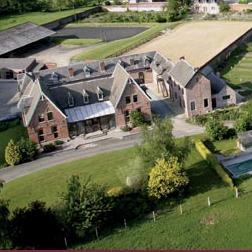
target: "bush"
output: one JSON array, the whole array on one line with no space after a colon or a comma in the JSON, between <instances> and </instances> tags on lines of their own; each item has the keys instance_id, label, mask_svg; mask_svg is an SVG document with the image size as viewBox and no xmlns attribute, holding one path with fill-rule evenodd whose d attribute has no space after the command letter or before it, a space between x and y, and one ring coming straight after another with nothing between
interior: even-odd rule
<instances>
[{"instance_id":1,"label":"bush","mask_svg":"<svg viewBox=\"0 0 252 252\"><path fill-rule=\"evenodd\" d=\"M56 146L54 144L50 143L51 144L47 144L43 146L43 151L46 153L52 152L56 150Z\"/></svg>"},{"instance_id":2,"label":"bush","mask_svg":"<svg viewBox=\"0 0 252 252\"><path fill-rule=\"evenodd\" d=\"M177 158L172 157L167 162L165 159L161 159L157 160L155 165L151 170L149 176L148 187L149 195L157 199L166 198L168 195L177 191L181 191L188 183L189 181L184 171L181 163L179 163Z\"/></svg>"},{"instance_id":3,"label":"bush","mask_svg":"<svg viewBox=\"0 0 252 252\"><path fill-rule=\"evenodd\" d=\"M234 187L234 184L232 179L220 164L218 161L215 157L203 143L202 141L198 140L195 141L195 146L200 155L206 160L207 160L210 165L216 172L226 185L230 186L233 190Z\"/></svg>"},{"instance_id":4,"label":"bush","mask_svg":"<svg viewBox=\"0 0 252 252\"><path fill-rule=\"evenodd\" d=\"M122 195L124 193L124 189L121 187L114 187L110 189L107 191L108 196L112 197L116 197Z\"/></svg>"},{"instance_id":5,"label":"bush","mask_svg":"<svg viewBox=\"0 0 252 252\"><path fill-rule=\"evenodd\" d=\"M65 142L61 140L57 140L54 142L56 146L59 145L65 144L63 143Z\"/></svg>"},{"instance_id":6,"label":"bush","mask_svg":"<svg viewBox=\"0 0 252 252\"><path fill-rule=\"evenodd\" d=\"M32 161L38 153L37 144L28 139L21 138L21 140L17 143L20 149L22 157L21 162L24 163L22 162Z\"/></svg>"},{"instance_id":7,"label":"bush","mask_svg":"<svg viewBox=\"0 0 252 252\"><path fill-rule=\"evenodd\" d=\"M7 164L12 166L16 165L20 163L22 159L22 154L20 150L19 145L16 143L11 139L8 144L6 148L5 149L5 160Z\"/></svg>"},{"instance_id":8,"label":"bush","mask_svg":"<svg viewBox=\"0 0 252 252\"><path fill-rule=\"evenodd\" d=\"M229 12L230 11L230 7L229 4L223 1L221 3L220 1L219 8L220 8L220 12Z\"/></svg>"},{"instance_id":9,"label":"bush","mask_svg":"<svg viewBox=\"0 0 252 252\"><path fill-rule=\"evenodd\" d=\"M209 119L205 125L206 129L206 132L208 136L211 140L220 140L224 139L227 134L228 128L224 126L222 122L219 120L212 118L210 119Z\"/></svg>"},{"instance_id":10,"label":"bush","mask_svg":"<svg viewBox=\"0 0 252 252\"><path fill-rule=\"evenodd\" d=\"M145 121L143 113L140 113L142 112L135 110L137 111L134 111L130 112L130 121L132 125L132 127L136 127L141 126L143 125Z\"/></svg>"},{"instance_id":11,"label":"bush","mask_svg":"<svg viewBox=\"0 0 252 252\"><path fill-rule=\"evenodd\" d=\"M235 129L237 134L243 132L247 131L247 130L251 129L251 118L247 115L241 115L239 119L237 121L236 119L235 125Z\"/></svg>"}]
</instances>

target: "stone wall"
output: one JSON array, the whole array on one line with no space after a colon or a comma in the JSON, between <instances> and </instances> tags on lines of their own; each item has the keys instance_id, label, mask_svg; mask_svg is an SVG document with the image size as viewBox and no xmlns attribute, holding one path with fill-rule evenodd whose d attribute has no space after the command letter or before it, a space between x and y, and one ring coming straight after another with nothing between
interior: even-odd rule
<instances>
[{"instance_id":1,"label":"stone wall","mask_svg":"<svg viewBox=\"0 0 252 252\"><path fill-rule=\"evenodd\" d=\"M56 30L66 25L67 24L89 17L90 15L101 11L103 9L100 7L94 7L94 8L87 10L83 12L74 14L67 17L65 17L43 25L45 27L52 30Z\"/></svg>"}]
</instances>

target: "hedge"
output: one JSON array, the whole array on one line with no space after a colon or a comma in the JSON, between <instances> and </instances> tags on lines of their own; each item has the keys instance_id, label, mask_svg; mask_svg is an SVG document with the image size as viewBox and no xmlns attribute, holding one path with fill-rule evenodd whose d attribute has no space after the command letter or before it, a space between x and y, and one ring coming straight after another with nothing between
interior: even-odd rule
<instances>
[{"instance_id":1,"label":"hedge","mask_svg":"<svg viewBox=\"0 0 252 252\"><path fill-rule=\"evenodd\" d=\"M201 140L196 140L195 142L195 146L200 155L207 161L216 172L226 185L227 185L233 189L234 189L234 184L232 179L229 175L224 169L214 155L204 144Z\"/></svg>"}]
</instances>

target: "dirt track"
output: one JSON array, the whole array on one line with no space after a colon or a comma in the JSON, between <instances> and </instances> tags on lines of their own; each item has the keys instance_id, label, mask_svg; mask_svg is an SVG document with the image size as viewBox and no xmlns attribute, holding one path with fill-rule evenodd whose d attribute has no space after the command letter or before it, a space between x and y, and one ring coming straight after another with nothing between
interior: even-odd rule
<instances>
[{"instance_id":1,"label":"dirt track","mask_svg":"<svg viewBox=\"0 0 252 252\"><path fill-rule=\"evenodd\" d=\"M199 67L215 56L218 53L252 27L252 22L242 22L220 21L201 21L199 22L190 22L183 24L161 36L127 53L128 54L137 53L156 50L168 58L176 62L181 56L185 56L188 61L196 67Z\"/></svg>"}]
</instances>

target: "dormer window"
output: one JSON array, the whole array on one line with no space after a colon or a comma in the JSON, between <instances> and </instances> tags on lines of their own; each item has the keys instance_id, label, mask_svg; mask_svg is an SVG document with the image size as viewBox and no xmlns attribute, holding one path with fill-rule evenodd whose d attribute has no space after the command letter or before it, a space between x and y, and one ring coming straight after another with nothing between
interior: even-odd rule
<instances>
[{"instance_id":1,"label":"dormer window","mask_svg":"<svg viewBox=\"0 0 252 252\"><path fill-rule=\"evenodd\" d=\"M144 61L145 66L148 67L150 65L151 61L151 59L147 56L145 56Z\"/></svg>"},{"instance_id":2,"label":"dormer window","mask_svg":"<svg viewBox=\"0 0 252 252\"><path fill-rule=\"evenodd\" d=\"M85 92L87 91L83 89L83 100L84 104L88 104L89 102L89 96L87 92Z\"/></svg>"},{"instance_id":3,"label":"dormer window","mask_svg":"<svg viewBox=\"0 0 252 252\"><path fill-rule=\"evenodd\" d=\"M68 97L67 102L68 100L68 105L69 107L73 107L74 105L74 99L71 93L69 91L68 93Z\"/></svg>"},{"instance_id":4,"label":"dormer window","mask_svg":"<svg viewBox=\"0 0 252 252\"><path fill-rule=\"evenodd\" d=\"M91 75L91 70L88 66L84 66L84 70L83 68L85 75L85 77L89 78Z\"/></svg>"},{"instance_id":5,"label":"dormer window","mask_svg":"<svg viewBox=\"0 0 252 252\"><path fill-rule=\"evenodd\" d=\"M68 67L68 72L70 77L74 77L75 72L73 68L71 66L69 69Z\"/></svg>"},{"instance_id":6,"label":"dormer window","mask_svg":"<svg viewBox=\"0 0 252 252\"><path fill-rule=\"evenodd\" d=\"M54 83L57 82L58 82L59 78L58 74L54 72L52 72L50 77L50 81L51 79Z\"/></svg>"},{"instance_id":7,"label":"dormer window","mask_svg":"<svg viewBox=\"0 0 252 252\"><path fill-rule=\"evenodd\" d=\"M104 96L103 92L100 87L97 87L97 96L99 101L103 101L104 100Z\"/></svg>"}]
</instances>

